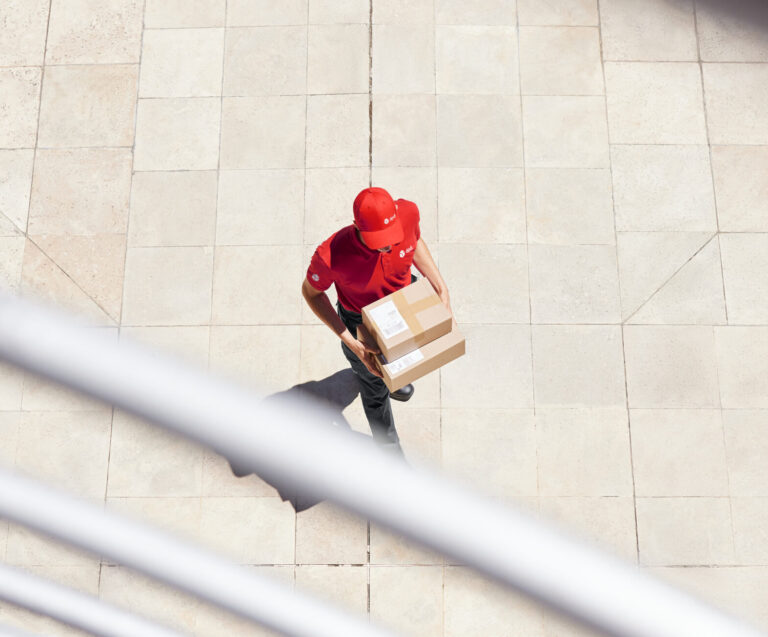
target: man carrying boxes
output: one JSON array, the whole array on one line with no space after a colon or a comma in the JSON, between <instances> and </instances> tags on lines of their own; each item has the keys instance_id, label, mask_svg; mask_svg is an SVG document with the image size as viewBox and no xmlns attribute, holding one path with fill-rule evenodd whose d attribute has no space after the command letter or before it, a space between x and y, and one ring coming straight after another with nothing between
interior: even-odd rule
<instances>
[{"instance_id":1,"label":"man carrying boxes","mask_svg":"<svg viewBox=\"0 0 768 637\"><path fill-rule=\"evenodd\" d=\"M401 454L389 397L406 402L415 392L410 382L464 353L464 341L456 329L451 314L448 290L426 245L420 236L418 207L412 202L401 199L394 201L385 189L372 187L359 192L353 203L354 223L333 234L317 248L312 258L302 288L302 294L313 312L341 339L343 352L359 381L364 410L376 442ZM335 284L338 298L336 313L324 291ZM425 276L429 283L421 281L412 287L411 264Z\"/></svg>"}]
</instances>

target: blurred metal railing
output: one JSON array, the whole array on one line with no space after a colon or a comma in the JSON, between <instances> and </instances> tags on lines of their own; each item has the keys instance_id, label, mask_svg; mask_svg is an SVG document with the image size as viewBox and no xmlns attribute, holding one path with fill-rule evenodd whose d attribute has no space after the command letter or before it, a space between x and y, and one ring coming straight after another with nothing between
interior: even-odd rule
<instances>
[{"instance_id":1,"label":"blurred metal railing","mask_svg":"<svg viewBox=\"0 0 768 637\"><path fill-rule=\"evenodd\" d=\"M341 430L315 426L322 406L303 399L287 403L266 402L237 387L132 343L116 343L59 312L0 293L0 358L119 407L209 447L239 466L313 496L329 499L451 557L605 634L630 637L756 637L760 632L701 601L526 514L510 509L433 473L409 466ZM351 637L386 633L302 595L291 596L277 584L259 578L256 594L242 600L228 581L243 581L238 569L179 541L172 548L136 525L102 512L98 521L88 507L7 473L0 475L0 515L82 547L112 555L121 562L289 635ZM126 539L143 534L152 546L151 559L139 551L130 552L108 546L102 534L90 532L91 524L103 524ZM201 560L200 572L184 563L194 555ZM59 506L61 515L49 514L48 508ZM314 619L303 622L296 619L303 614ZM253 601L263 594L268 602Z\"/></svg>"}]
</instances>

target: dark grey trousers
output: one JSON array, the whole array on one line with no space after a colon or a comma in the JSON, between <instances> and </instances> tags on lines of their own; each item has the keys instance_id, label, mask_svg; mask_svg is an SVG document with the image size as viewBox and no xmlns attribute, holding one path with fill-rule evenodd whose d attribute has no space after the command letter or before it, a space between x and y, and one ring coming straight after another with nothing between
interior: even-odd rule
<instances>
[{"instance_id":1,"label":"dark grey trousers","mask_svg":"<svg viewBox=\"0 0 768 637\"><path fill-rule=\"evenodd\" d=\"M365 364L342 342L342 350L358 380L364 409L373 437L377 444L387 447L394 451L400 452L399 438L395 426L388 389L382 379L369 372ZM338 314L353 336L357 338L357 328L362 322L362 315L346 310L341 304L337 303Z\"/></svg>"}]
</instances>

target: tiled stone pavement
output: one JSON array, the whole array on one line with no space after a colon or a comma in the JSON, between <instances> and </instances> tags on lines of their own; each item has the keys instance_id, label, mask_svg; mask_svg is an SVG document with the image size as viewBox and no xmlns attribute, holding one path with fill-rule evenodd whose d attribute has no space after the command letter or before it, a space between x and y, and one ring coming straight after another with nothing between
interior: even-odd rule
<instances>
[{"instance_id":1,"label":"tiled stone pavement","mask_svg":"<svg viewBox=\"0 0 768 637\"><path fill-rule=\"evenodd\" d=\"M313 246L351 218L351 198L371 181L419 204L424 237L437 255L467 340L468 355L418 383L414 401L394 407L407 454L426 459L507 500L568 524L632 562L694 590L768 628L768 122L768 26L711 0L474 0L159 0L5 0L0 18L0 279L13 290L40 295L90 318L108 338L138 338L269 392L328 377L345 366L337 341L302 305L299 288ZM463 570L324 504L298 515L258 478L234 479L222 459L125 415L0 366L0 458L115 510L140 516L221 551L251 568L285 578L418 637L566 636L581 633ZM6 523L0 526L0 552L7 561L203 635L265 634L119 567L70 551ZM51 634L76 633L3 605L0 620ZM359 399L344 412L355 428L365 429Z\"/></svg>"}]
</instances>

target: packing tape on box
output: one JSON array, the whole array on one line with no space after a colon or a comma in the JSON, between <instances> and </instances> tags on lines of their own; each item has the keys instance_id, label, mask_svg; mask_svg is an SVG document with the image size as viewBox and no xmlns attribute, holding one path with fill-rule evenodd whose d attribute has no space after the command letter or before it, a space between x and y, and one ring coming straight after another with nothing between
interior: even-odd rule
<instances>
[{"instance_id":1,"label":"packing tape on box","mask_svg":"<svg viewBox=\"0 0 768 637\"><path fill-rule=\"evenodd\" d=\"M423 326L415 316L420 312L440 303L440 299L435 295L428 295L428 296L413 302L409 303L401 296L395 296L393 300L397 309L405 321L412 334L420 334L423 330Z\"/></svg>"}]
</instances>

